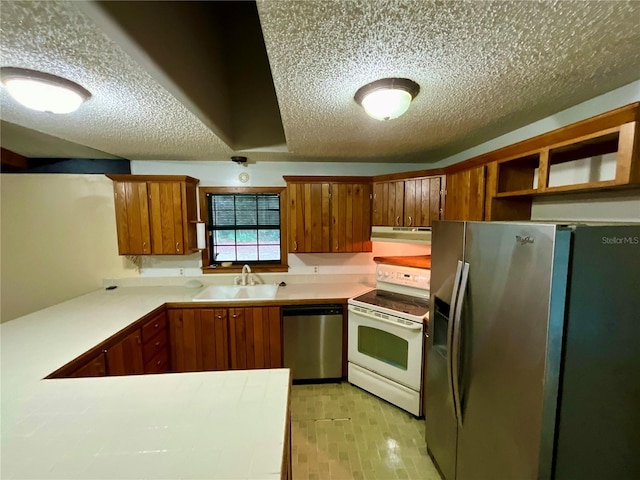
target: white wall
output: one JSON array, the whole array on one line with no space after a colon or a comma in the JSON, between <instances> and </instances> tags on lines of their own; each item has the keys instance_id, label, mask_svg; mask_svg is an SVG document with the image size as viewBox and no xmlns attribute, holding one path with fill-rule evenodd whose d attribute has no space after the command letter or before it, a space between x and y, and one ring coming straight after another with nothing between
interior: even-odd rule
<instances>
[{"instance_id":1,"label":"white wall","mask_svg":"<svg viewBox=\"0 0 640 480\"><path fill-rule=\"evenodd\" d=\"M548 117L447 158L433 164L434 167L444 167L518 142L632 103L640 101L640 80L632 83L587 101ZM600 193L550 199L546 198L538 198L534 200L532 210L532 220L595 221L640 222L640 189L632 193ZM558 172L550 180L562 183L565 179L568 183L593 173L584 165L574 167L571 171Z\"/></svg>"},{"instance_id":2,"label":"white wall","mask_svg":"<svg viewBox=\"0 0 640 480\"><path fill-rule=\"evenodd\" d=\"M1 322L9 320L100 288L104 277L117 277L137 275L135 267L123 257L118 256L112 181L101 175L30 174L0 174L1 210L0 235L1 240L0 273Z\"/></svg>"},{"instance_id":3,"label":"white wall","mask_svg":"<svg viewBox=\"0 0 640 480\"><path fill-rule=\"evenodd\" d=\"M249 155L249 161L244 165L235 164L231 160L205 161L131 161L131 173L139 174L189 175L200 180L199 186L286 186L283 175L344 176L370 176L407 171L418 170L426 167L422 164L374 163L340 162L252 162ZM241 182L238 177L242 173L249 173L249 180L245 183Z\"/></svg>"}]
</instances>

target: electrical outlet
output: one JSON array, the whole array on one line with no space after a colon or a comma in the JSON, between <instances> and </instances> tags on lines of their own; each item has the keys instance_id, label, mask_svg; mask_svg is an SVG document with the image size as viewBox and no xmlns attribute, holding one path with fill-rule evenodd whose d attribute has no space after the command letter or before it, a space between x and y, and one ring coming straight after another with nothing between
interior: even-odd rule
<instances>
[{"instance_id":1,"label":"electrical outlet","mask_svg":"<svg viewBox=\"0 0 640 480\"><path fill-rule=\"evenodd\" d=\"M180 276L184 276L185 275L184 270L184 268L180 268L179 270L179 274Z\"/></svg>"},{"instance_id":2,"label":"electrical outlet","mask_svg":"<svg viewBox=\"0 0 640 480\"><path fill-rule=\"evenodd\" d=\"M315 274L319 274L319 267L317 266L313 266L313 273Z\"/></svg>"}]
</instances>

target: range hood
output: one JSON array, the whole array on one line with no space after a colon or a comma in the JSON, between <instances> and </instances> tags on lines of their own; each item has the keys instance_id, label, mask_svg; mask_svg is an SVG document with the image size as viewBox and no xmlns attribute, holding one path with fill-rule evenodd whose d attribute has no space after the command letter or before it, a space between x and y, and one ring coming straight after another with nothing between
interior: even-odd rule
<instances>
[{"instance_id":1,"label":"range hood","mask_svg":"<svg viewBox=\"0 0 640 480\"><path fill-rule=\"evenodd\" d=\"M399 242L408 243L431 244L431 227L401 227L379 226L373 226L372 229L371 240L374 241Z\"/></svg>"}]
</instances>

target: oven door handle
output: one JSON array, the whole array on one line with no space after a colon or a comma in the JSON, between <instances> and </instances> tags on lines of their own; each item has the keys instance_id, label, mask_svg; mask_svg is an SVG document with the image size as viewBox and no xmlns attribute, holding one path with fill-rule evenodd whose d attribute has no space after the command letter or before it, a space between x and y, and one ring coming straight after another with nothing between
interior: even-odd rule
<instances>
[{"instance_id":1,"label":"oven door handle","mask_svg":"<svg viewBox=\"0 0 640 480\"><path fill-rule=\"evenodd\" d=\"M423 327L423 324L406 325L402 324L382 318L357 310L350 306L348 308L349 312L371 319L384 323L400 327L401 328L412 331L421 331Z\"/></svg>"}]
</instances>

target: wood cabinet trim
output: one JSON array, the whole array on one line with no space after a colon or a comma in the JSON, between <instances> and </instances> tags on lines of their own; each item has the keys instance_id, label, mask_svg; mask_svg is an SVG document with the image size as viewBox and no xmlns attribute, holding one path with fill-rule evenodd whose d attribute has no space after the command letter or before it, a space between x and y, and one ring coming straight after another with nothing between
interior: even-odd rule
<instances>
[{"instance_id":1,"label":"wood cabinet trim","mask_svg":"<svg viewBox=\"0 0 640 480\"><path fill-rule=\"evenodd\" d=\"M119 182L184 182L191 183L195 185L199 184L200 180L189 176L179 175L152 175L120 174L105 174L110 179Z\"/></svg>"},{"instance_id":2,"label":"wood cabinet trim","mask_svg":"<svg viewBox=\"0 0 640 480\"><path fill-rule=\"evenodd\" d=\"M370 176L287 176L282 176L286 183L358 183L371 183L373 178Z\"/></svg>"}]
</instances>

